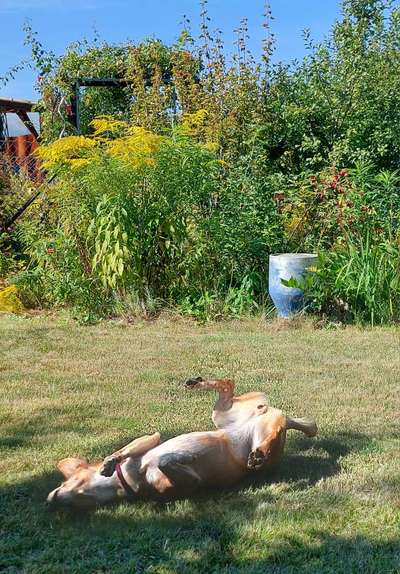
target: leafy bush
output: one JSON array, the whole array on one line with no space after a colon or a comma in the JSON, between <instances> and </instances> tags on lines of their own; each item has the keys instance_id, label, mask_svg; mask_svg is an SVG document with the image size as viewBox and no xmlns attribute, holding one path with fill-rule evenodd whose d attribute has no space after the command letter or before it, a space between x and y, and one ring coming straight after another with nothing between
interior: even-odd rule
<instances>
[{"instance_id":1,"label":"leafy bush","mask_svg":"<svg viewBox=\"0 0 400 574\"><path fill-rule=\"evenodd\" d=\"M228 59L219 34L211 34L205 0L202 4L200 39L191 38L188 22L175 45L167 46L156 40L114 46L96 41L75 43L61 58L45 51L30 27L26 27L27 40L40 73L40 108L43 113L43 144L38 153L46 170L58 173L58 178L18 228L17 240L23 245L24 270L15 278L24 297L43 304L72 306L89 319L102 314L127 313L144 308L151 312L166 304L201 318L249 312L265 302L269 253L306 250L320 252L320 267L310 287L319 311L345 310L351 320L372 323L397 320L397 266L400 202L400 83L400 9L383 0L342 0L343 14L324 41L315 44L306 33L308 55L302 62L272 65L270 58L273 48L267 8L264 23L266 30L261 61L257 62L247 48L247 20L238 26L234 57ZM68 120L72 111L74 81L85 76L122 78L126 84L109 90L89 88L82 94L82 135L76 133ZM3 273L15 268L8 243L0 259Z\"/></svg>"},{"instance_id":2,"label":"leafy bush","mask_svg":"<svg viewBox=\"0 0 400 574\"><path fill-rule=\"evenodd\" d=\"M310 299L312 310L347 321L372 325L397 322L400 318L400 247L399 240L393 241L388 240L374 241L368 236L349 240L338 249L320 253L318 267L301 282L290 282L289 286L299 286L304 289Z\"/></svg>"},{"instance_id":3,"label":"leafy bush","mask_svg":"<svg viewBox=\"0 0 400 574\"><path fill-rule=\"evenodd\" d=\"M334 24L327 38L319 43L313 42L309 32L305 33L308 54L304 60L291 66L278 65L272 71L262 124L258 133L259 139L258 144L263 150L266 161L270 161L274 170L297 174L306 170L317 171L327 166L352 167L357 160L368 160L373 162L378 169L395 169L399 168L400 142L398 126L400 119L400 64L399 51L400 29L400 9L391 2L382 0L343 0L342 5L343 17Z\"/></svg>"},{"instance_id":4,"label":"leafy bush","mask_svg":"<svg viewBox=\"0 0 400 574\"><path fill-rule=\"evenodd\" d=\"M282 223L282 217L278 210L275 199L276 183L275 179L266 173L255 173L252 168L239 164L235 167L231 167L226 177L222 180L218 191L217 208L212 211L208 225L210 240L213 244L216 255L215 268L215 274L222 281L229 285L240 286L245 277L253 276L256 271L258 278L254 291L260 294L267 289L266 281L267 279L269 254L281 250L284 244L284 231Z\"/></svg>"},{"instance_id":5,"label":"leafy bush","mask_svg":"<svg viewBox=\"0 0 400 574\"><path fill-rule=\"evenodd\" d=\"M391 172L386 170L378 172L370 162L357 162L354 168L347 170L339 170L334 167L313 175L308 173L289 179L283 209L288 249L297 251L327 249L356 238L362 238L368 230L371 237L382 236L389 238L396 233L400 211L400 178L397 171Z\"/></svg>"},{"instance_id":6,"label":"leafy bush","mask_svg":"<svg viewBox=\"0 0 400 574\"><path fill-rule=\"evenodd\" d=\"M41 292L43 304L66 304L93 314L109 314L129 300L137 306L148 307L150 301L162 301L204 318L210 315L236 314L254 309L263 296L269 251L279 246L279 216L273 197L273 184L267 179L258 181L238 170L227 173L227 164L220 161L210 145L195 143L198 113L193 120L186 115L184 124L169 135L159 136L124 122L102 117L93 121L94 133L90 136L71 136L41 147L38 152L48 169L58 170L58 179L38 205L35 218L23 222L19 229L31 270L18 277L19 287L37 298Z\"/></svg>"}]
</instances>

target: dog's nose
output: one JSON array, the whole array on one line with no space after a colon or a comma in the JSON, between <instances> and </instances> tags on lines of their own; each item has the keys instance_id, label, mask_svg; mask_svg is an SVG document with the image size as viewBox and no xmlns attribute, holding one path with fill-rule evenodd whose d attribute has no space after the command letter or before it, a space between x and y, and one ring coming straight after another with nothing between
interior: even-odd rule
<instances>
[{"instance_id":1,"label":"dog's nose","mask_svg":"<svg viewBox=\"0 0 400 574\"><path fill-rule=\"evenodd\" d=\"M199 376L200 377L195 378L191 378L185 381L185 385L189 387L192 386L193 386L201 382L203 382L203 378Z\"/></svg>"}]
</instances>

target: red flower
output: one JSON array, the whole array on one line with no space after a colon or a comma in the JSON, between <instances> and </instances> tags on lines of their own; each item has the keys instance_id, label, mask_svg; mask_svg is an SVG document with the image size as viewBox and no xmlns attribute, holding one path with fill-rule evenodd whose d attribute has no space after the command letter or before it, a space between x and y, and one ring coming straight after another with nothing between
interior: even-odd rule
<instances>
[{"instance_id":1,"label":"red flower","mask_svg":"<svg viewBox=\"0 0 400 574\"><path fill-rule=\"evenodd\" d=\"M48 247L47 249L47 253L51 254L55 252L55 251L54 247Z\"/></svg>"}]
</instances>

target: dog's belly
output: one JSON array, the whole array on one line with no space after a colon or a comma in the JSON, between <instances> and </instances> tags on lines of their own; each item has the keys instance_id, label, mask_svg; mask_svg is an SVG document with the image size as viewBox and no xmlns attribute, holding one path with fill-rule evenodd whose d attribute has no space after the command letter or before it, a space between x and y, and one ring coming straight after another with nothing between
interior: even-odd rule
<instances>
[{"instance_id":1,"label":"dog's belly","mask_svg":"<svg viewBox=\"0 0 400 574\"><path fill-rule=\"evenodd\" d=\"M145 454L142 459L142 468L146 466L155 466L159 464L160 459L170 455L176 456L182 454L182 461L189 460L197 460L204 459L208 457L217 457L218 459L225 454L226 448L223 431L211 431L209 432L194 432L181 435L170 439L159 445Z\"/></svg>"},{"instance_id":2,"label":"dog's belly","mask_svg":"<svg viewBox=\"0 0 400 574\"><path fill-rule=\"evenodd\" d=\"M246 472L245 465L234 456L229 440L226 436L224 431L211 431L209 432L195 432L182 435L171 439L159 445L144 455L141 462L141 469L146 471L149 476L157 469L162 468L169 459L175 461L193 473L199 479L199 486L212 485L220 485L233 483L240 479ZM185 478L182 472L184 482Z\"/></svg>"}]
</instances>

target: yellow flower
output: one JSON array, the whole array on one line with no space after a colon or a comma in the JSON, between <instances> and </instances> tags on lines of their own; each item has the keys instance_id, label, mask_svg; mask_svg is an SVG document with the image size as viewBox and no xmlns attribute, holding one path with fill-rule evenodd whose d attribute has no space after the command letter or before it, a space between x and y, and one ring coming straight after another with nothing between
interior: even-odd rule
<instances>
[{"instance_id":1,"label":"yellow flower","mask_svg":"<svg viewBox=\"0 0 400 574\"><path fill-rule=\"evenodd\" d=\"M80 158L78 159L73 159L69 160L69 163L72 169L78 169L82 167L85 167L91 163L91 159L86 158Z\"/></svg>"},{"instance_id":2,"label":"yellow flower","mask_svg":"<svg viewBox=\"0 0 400 574\"><path fill-rule=\"evenodd\" d=\"M152 165L154 162L154 156L163 140L161 136L155 134L141 127L135 126L128 129L128 135L107 142L106 147L111 156L122 160L130 164L135 167L139 167L143 165Z\"/></svg>"},{"instance_id":3,"label":"yellow flower","mask_svg":"<svg viewBox=\"0 0 400 574\"><path fill-rule=\"evenodd\" d=\"M44 169L50 169L60 165L71 165L71 161L81 159L85 156L89 155L98 144L94 139L83 136L69 136L57 140L47 145L39 146L34 153L42 160L42 165Z\"/></svg>"},{"instance_id":4,"label":"yellow flower","mask_svg":"<svg viewBox=\"0 0 400 574\"><path fill-rule=\"evenodd\" d=\"M185 114L182 121L181 128L184 133L195 137L199 136L204 130L206 122L208 115L208 111L204 109L201 109L191 114Z\"/></svg>"},{"instance_id":5,"label":"yellow flower","mask_svg":"<svg viewBox=\"0 0 400 574\"><path fill-rule=\"evenodd\" d=\"M96 138L105 134L109 134L118 135L125 132L129 126L126 121L118 120L114 119L113 117L104 115L105 116L99 116L90 122L90 126L94 129L93 137Z\"/></svg>"},{"instance_id":6,"label":"yellow flower","mask_svg":"<svg viewBox=\"0 0 400 574\"><path fill-rule=\"evenodd\" d=\"M213 141L211 141L204 144L203 147L209 151L215 153L218 151L219 147L220 147L218 143ZM225 163L224 161L223 163ZM222 163L222 160L221 161Z\"/></svg>"},{"instance_id":7,"label":"yellow flower","mask_svg":"<svg viewBox=\"0 0 400 574\"><path fill-rule=\"evenodd\" d=\"M18 296L18 291L15 285L10 286L0 290L0 312L13 313L20 313L24 311L24 307Z\"/></svg>"},{"instance_id":8,"label":"yellow flower","mask_svg":"<svg viewBox=\"0 0 400 574\"><path fill-rule=\"evenodd\" d=\"M302 218L296 215L295 215L285 222L285 231L291 234L302 230L303 227L302 223Z\"/></svg>"}]
</instances>

